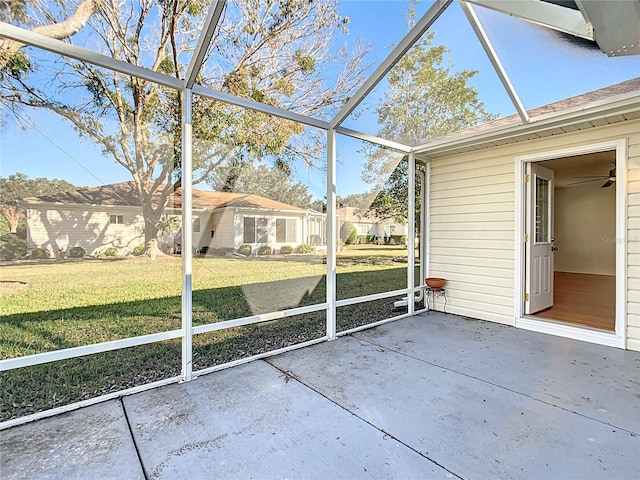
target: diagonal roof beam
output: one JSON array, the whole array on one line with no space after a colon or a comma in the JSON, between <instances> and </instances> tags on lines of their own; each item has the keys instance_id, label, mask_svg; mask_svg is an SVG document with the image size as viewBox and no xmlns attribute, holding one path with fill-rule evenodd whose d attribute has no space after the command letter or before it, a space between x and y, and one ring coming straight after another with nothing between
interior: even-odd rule
<instances>
[{"instance_id":1,"label":"diagonal roof beam","mask_svg":"<svg viewBox=\"0 0 640 480\"><path fill-rule=\"evenodd\" d=\"M95 52L90 50L72 45L60 40L26 30L4 22L0 22L0 37L4 37L24 44L38 47L48 51L93 64L129 75L135 76L161 85L178 89L184 88L182 80L142 67L118 60Z\"/></svg>"},{"instance_id":2,"label":"diagonal roof beam","mask_svg":"<svg viewBox=\"0 0 640 480\"><path fill-rule=\"evenodd\" d=\"M331 128L335 128L341 124L346 118L363 100L398 62L402 57L420 38L430 27L451 3L454 0L436 0L434 4L416 24L393 50L390 54L365 82L355 94L346 103L330 123Z\"/></svg>"},{"instance_id":3,"label":"diagonal roof beam","mask_svg":"<svg viewBox=\"0 0 640 480\"><path fill-rule=\"evenodd\" d=\"M213 5L210 8L201 33L195 48L194 54L188 67L185 79L185 88L190 89L193 87L197 75L200 71L201 67L212 37L215 31L223 11L226 4L226 0L215 0Z\"/></svg>"},{"instance_id":4,"label":"diagonal roof beam","mask_svg":"<svg viewBox=\"0 0 640 480\"><path fill-rule=\"evenodd\" d=\"M538 0L525 0L515 1L493 0L466 0L472 3L485 7L510 15L553 29L576 36L590 40L594 40L594 34L592 25L585 19L581 11Z\"/></svg>"},{"instance_id":5,"label":"diagonal roof beam","mask_svg":"<svg viewBox=\"0 0 640 480\"><path fill-rule=\"evenodd\" d=\"M473 6L465 1L461 0L460 4L473 29L484 49L496 72L521 118L524 123L529 123L530 119L528 114L509 78L507 73L500 61L499 57L492 44L477 15Z\"/></svg>"}]
</instances>

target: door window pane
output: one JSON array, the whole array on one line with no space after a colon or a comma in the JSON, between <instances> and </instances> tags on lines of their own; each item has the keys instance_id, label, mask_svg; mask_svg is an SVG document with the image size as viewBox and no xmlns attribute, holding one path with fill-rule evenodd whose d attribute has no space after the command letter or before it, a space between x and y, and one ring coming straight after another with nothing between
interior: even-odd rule
<instances>
[{"instance_id":1,"label":"door window pane","mask_svg":"<svg viewBox=\"0 0 640 480\"><path fill-rule=\"evenodd\" d=\"M537 177L536 178L535 226L535 239L536 243L549 242L550 228L550 213L549 208L550 204L549 199L550 191L549 184L549 180Z\"/></svg>"}]
</instances>

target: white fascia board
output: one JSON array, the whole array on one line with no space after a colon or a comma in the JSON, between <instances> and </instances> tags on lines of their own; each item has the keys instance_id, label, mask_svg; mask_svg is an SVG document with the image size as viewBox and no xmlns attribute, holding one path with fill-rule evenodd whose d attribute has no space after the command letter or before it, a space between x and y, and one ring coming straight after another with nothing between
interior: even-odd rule
<instances>
[{"instance_id":1,"label":"white fascia board","mask_svg":"<svg viewBox=\"0 0 640 480\"><path fill-rule=\"evenodd\" d=\"M394 149L404 153L411 153L411 147L407 145L385 139L340 126L335 129L336 133L354 138L382 146Z\"/></svg>"},{"instance_id":2,"label":"white fascia board","mask_svg":"<svg viewBox=\"0 0 640 480\"><path fill-rule=\"evenodd\" d=\"M227 210L234 210L234 213L241 214L253 214L260 213L260 214L272 216L276 214L286 214L290 215L303 216L307 214L308 211L300 210L273 209L258 207L243 207L227 206L212 210L212 212Z\"/></svg>"},{"instance_id":3,"label":"white fascia board","mask_svg":"<svg viewBox=\"0 0 640 480\"><path fill-rule=\"evenodd\" d=\"M576 36L590 40L594 40L594 35L592 26L584 17L581 11L568 8L538 0L521 0L515 1L493 0L466 0L472 3L513 16L550 28Z\"/></svg>"},{"instance_id":4,"label":"white fascia board","mask_svg":"<svg viewBox=\"0 0 640 480\"><path fill-rule=\"evenodd\" d=\"M212 37L216 29L222 13L226 4L226 0L214 0L214 4L210 6L209 12L200 35L185 77L185 87L190 90L194 85L196 77L200 70Z\"/></svg>"},{"instance_id":5,"label":"white fascia board","mask_svg":"<svg viewBox=\"0 0 640 480\"><path fill-rule=\"evenodd\" d=\"M300 114L284 109L265 104L223 92L217 91L201 85L194 85L192 90L194 94L209 98L240 107L293 121L325 130L329 129L329 122Z\"/></svg>"},{"instance_id":6,"label":"white fascia board","mask_svg":"<svg viewBox=\"0 0 640 480\"><path fill-rule=\"evenodd\" d=\"M465 133L461 132L456 136L416 147L414 151L417 155L433 157L446 155L459 148L465 148L480 147L484 144L507 137L542 131L626 113L637 112L640 108L640 95L636 93L620 95L621 99L612 102L611 99L599 101L584 107L579 107L558 112L532 117L529 124L513 124L503 125L476 132Z\"/></svg>"},{"instance_id":7,"label":"white fascia board","mask_svg":"<svg viewBox=\"0 0 640 480\"><path fill-rule=\"evenodd\" d=\"M99 66L125 74L133 76L161 85L181 90L183 86L182 80L122 61L73 45L2 22L0 22L0 36L23 44L30 45L55 53Z\"/></svg>"},{"instance_id":8,"label":"white fascia board","mask_svg":"<svg viewBox=\"0 0 640 480\"><path fill-rule=\"evenodd\" d=\"M337 128L376 86L397 63L408 50L415 44L452 2L454 0L436 0L434 3L424 15L404 37L387 57L369 77L360 88L346 103L330 123L331 130Z\"/></svg>"}]
</instances>

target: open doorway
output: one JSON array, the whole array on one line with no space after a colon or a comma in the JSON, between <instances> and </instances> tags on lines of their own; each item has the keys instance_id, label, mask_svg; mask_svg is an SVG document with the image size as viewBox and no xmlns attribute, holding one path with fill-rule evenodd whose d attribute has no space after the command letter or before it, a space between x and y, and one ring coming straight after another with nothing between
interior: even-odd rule
<instances>
[{"instance_id":1,"label":"open doorway","mask_svg":"<svg viewBox=\"0 0 640 480\"><path fill-rule=\"evenodd\" d=\"M525 254L525 272L529 291L525 298L525 314L541 319L612 332L616 330L616 150L603 151L530 162L532 198L527 203L527 216L530 220L530 237Z\"/></svg>"}]
</instances>

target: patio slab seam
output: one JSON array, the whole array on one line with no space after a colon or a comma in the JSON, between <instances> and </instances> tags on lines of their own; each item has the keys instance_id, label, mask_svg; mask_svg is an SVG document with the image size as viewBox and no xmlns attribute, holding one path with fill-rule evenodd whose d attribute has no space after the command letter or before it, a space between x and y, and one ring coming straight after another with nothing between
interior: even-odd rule
<instances>
[{"instance_id":1,"label":"patio slab seam","mask_svg":"<svg viewBox=\"0 0 640 480\"><path fill-rule=\"evenodd\" d=\"M330 402L348 413L363 422L417 454L424 458L438 467L444 470L456 478L463 480L465 479L445 466L419 451L396 436L388 432L366 419L350 410L326 395L311 385L303 381L293 373L285 370L270 362L270 357L262 360L282 373L285 379L292 379Z\"/></svg>"},{"instance_id":2,"label":"patio slab seam","mask_svg":"<svg viewBox=\"0 0 640 480\"><path fill-rule=\"evenodd\" d=\"M630 434L636 436L640 435L640 432L633 431L621 426L607 422L601 420L567 408L544 400L540 398L521 392L476 376L453 369L436 363L430 362L398 350L380 344L373 341L369 338L361 337L355 333L350 336L356 339L377 347L381 348L387 351L392 352L413 360L432 366L479 381L492 386L524 397L543 404L571 413L607 426L616 428L622 431Z\"/></svg>"},{"instance_id":3,"label":"patio slab seam","mask_svg":"<svg viewBox=\"0 0 640 480\"><path fill-rule=\"evenodd\" d=\"M147 474L146 470L135 436L134 436L126 406L124 403L125 396L121 396L118 400L121 406L128 431L130 437L142 472L145 479L146 480L149 478Z\"/></svg>"}]
</instances>

